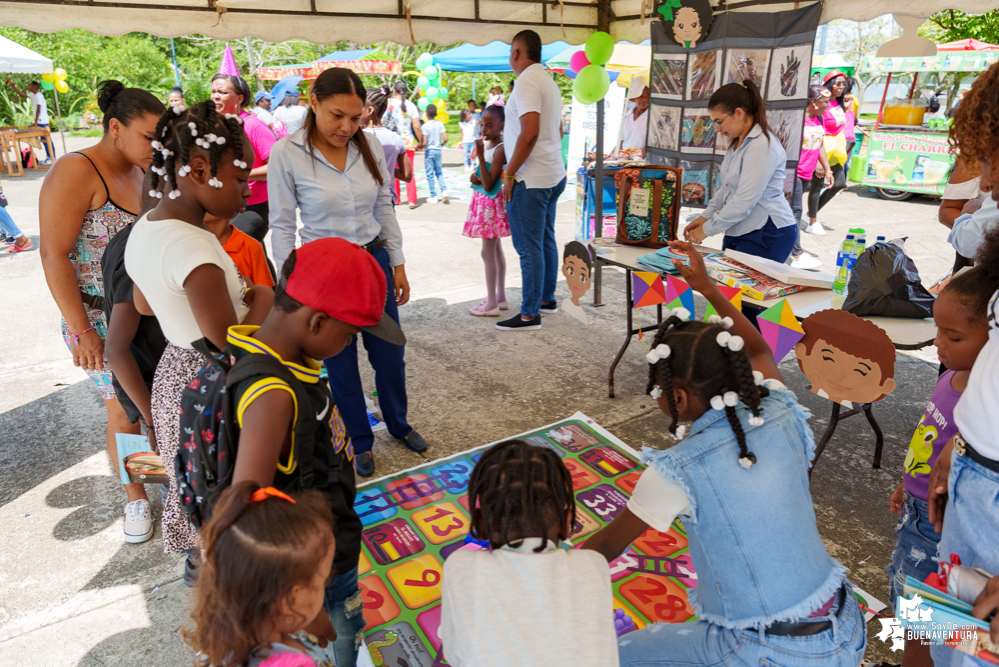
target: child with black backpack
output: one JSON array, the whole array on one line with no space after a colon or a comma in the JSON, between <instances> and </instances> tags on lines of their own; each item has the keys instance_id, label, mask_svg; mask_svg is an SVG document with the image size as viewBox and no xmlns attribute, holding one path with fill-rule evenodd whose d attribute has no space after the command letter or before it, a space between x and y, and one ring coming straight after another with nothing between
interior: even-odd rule
<instances>
[{"instance_id":1,"label":"child with black backpack","mask_svg":"<svg viewBox=\"0 0 999 667\"><path fill-rule=\"evenodd\" d=\"M214 498L229 485L250 479L263 487L273 486L282 491L319 490L332 506L336 547L332 579L326 589L326 610L306 630L322 639L336 639L337 667L354 666L365 623L357 578L362 524L353 508L356 489L352 445L317 360L337 355L362 329L398 346L406 342L397 322L384 315L386 279L375 258L360 246L338 238L325 238L303 245L285 260L271 311L261 326L230 326L226 353L218 355L184 392L181 427L186 439L176 460L182 507L198 526L208 518ZM236 362L227 366L229 353Z\"/></svg>"}]
</instances>

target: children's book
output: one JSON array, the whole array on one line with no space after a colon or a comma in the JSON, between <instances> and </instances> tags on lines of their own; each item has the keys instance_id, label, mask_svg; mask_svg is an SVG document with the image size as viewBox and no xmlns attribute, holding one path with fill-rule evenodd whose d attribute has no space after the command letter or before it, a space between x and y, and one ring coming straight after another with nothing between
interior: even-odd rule
<instances>
[{"instance_id":1,"label":"children's book","mask_svg":"<svg viewBox=\"0 0 999 667\"><path fill-rule=\"evenodd\" d=\"M729 249L724 251L725 256L735 260L778 281L789 284L828 289L832 289L834 279L833 275L810 270L796 269L788 265L765 258L733 250Z\"/></svg>"},{"instance_id":2,"label":"children's book","mask_svg":"<svg viewBox=\"0 0 999 667\"><path fill-rule=\"evenodd\" d=\"M991 642L989 622L971 616L973 606L938 589L911 577L906 577L903 589L904 598L899 598L896 602L895 614L900 624L910 634L915 633L924 641L946 644L958 651L974 656L987 663L999 664L999 646Z\"/></svg>"},{"instance_id":3,"label":"children's book","mask_svg":"<svg viewBox=\"0 0 999 667\"><path fill-rule=\"evenodd\" d=\"M119 463L119 474L122 484L138 483L145 484L167 484L168 480L161 457L153 451L149 444L147 436L132 434L115 433Z\"/></svg>"},{"instance_id":4,"label":"children's book","mask_svg":"<svg viewBox=\"0 0 999 667\"><path fill-rule=\"evenodd\" d=\"M720 253L712 253L704 257L705 266L709 275L716 280L731 287L743 288L745 296L761 301L783 297L807 288L801 285L793 285L779 281L764 274Z\"/></svg>"}]
</instances>

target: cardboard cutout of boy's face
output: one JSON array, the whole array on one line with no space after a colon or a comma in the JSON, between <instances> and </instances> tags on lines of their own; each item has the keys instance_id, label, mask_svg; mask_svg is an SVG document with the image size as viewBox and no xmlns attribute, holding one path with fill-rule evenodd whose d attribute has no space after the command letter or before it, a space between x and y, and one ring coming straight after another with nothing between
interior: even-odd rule
<instances>
[{"instance_id":1,"label":"cardboard cutout of boy's face","mask_svg":"<svg viewBox=\"0 0 999 667\"><path fill-rule=\"evenodd\" d=\"M590 288L590 268L587 263L578 257L570 255L564 262L561 271L566 280L571 293L571 300L574 305L579 306L580 299Z\"/></svg>"},{"instance_id":2,"label":"cardboard cutout of boy's face","mask_svg":"<svg viewBox=\"0 0 999 667\"><path fill-rule=\"evenodd\" d=\"M814 314L801 323L806 336L794 347L799 366L811 384L811 391L834 402L844 404L876 402L892 393L896 387L894 372L895 350L888 335L877 326L850 313L838 310L825 310Z\"/></svg>"}]
</instances>

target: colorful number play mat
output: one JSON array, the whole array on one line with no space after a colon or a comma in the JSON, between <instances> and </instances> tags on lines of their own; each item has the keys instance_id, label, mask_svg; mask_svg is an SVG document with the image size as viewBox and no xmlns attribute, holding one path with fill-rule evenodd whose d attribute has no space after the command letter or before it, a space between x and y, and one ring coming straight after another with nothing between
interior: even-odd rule
<instances>
[{"instance_id":1,"label":"colorful number play mat","mask_svg":"<svg viewBox=\"0 0 999 667\"><path fill-rule=\"evenodd\" d=\"M358 665L429 667L447 664L440 655L441 584L444 560L463 545L470 526L467 488L472 469L489 445L370 482L359 489L355 507L364 525L359 571L367 627L365 640L372 662L359 661ZM612 520L624 508L642 470L635 451L579 411L570 418L517 437L558 452L571 474L577 503L577 514L571 541L575 547ZM657 621L680 622L696 620L686 592L697 585L686 536L679 519L667 534L649 528L623 555L610 564L614 603L614 620L619 636ZM885 606L864 592L864 602L877 612Z\"/></svg>"}]
</instances>

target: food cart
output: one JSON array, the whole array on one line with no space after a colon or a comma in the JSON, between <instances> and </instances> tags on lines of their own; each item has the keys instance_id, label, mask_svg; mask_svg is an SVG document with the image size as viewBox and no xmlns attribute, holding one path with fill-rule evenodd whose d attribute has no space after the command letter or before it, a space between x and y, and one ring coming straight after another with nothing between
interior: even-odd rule
<instances>
[{"instance_id":1,"label":"food cart","mask_svg":"<svg viewBox=\"0 0 999 667\"><path fill-rule=\"evenodd\" d=\"M956 160L948 141L948 132L942 123L923 120L925 110L916 99L920 74L978 73L985 70L999 60L999 52L943 52L928 57L867 57L863 67L870 75L887 74L887 81L874 128L864 129L865 137L857 157L864 163L860 184L876 189L880 197L895 200L907 199L915 194L942 195ZM892 76L901 74L913 75L908 100L886 104Z\"/></svg>"}]
</instances>

